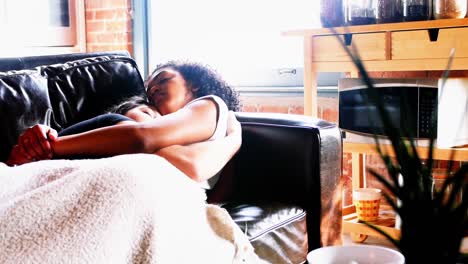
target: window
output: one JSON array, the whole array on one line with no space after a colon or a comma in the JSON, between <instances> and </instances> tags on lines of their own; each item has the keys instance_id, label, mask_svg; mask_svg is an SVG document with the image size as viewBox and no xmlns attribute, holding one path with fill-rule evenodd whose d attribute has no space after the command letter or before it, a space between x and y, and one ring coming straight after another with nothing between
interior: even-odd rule
<instances>
[{"instance_id":1,"label":"window","mask_svg":"<svg viewBox=\"0 0 468 264\"><path fill-rule=\"evenodd\" d=\"M3 39L0 45L0 55L5 56L26 55L51 52L61 52L84 51L85 46L84 37L84 4L82 0L0 0L0 28L4 36L10 36Z\"/></svg>"},{"instance_id":2,"label":"window","mask_svg":"<svg viewBox=\"0 0 468 264\"><path fill-rule=\"evenodd\" d=\"M153 68L159 63L173 59L188 59L200 61L214 67L233 85L239 87L303 87L303 55L302 38L281 36L281 32L286 30L303 28L320 27L319 12L319 1L303 0L278 1L264 0L239 0L235 1L219 0L199 0L195 1L185 0L151 0L149 4L148 20L149 28L149 69ZM319 85L335 85L338 79L337 74L326 74L319 77Z\"/></svg>"}]
</instances>

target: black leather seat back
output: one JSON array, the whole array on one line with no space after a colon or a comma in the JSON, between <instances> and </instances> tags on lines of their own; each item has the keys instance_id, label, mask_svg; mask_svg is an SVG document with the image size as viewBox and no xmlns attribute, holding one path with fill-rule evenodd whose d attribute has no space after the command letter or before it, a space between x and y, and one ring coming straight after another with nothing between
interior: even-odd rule
<instances>
[{"instance_id":1,"label":"black leather seat back","mask_svg":"<svg viewBox=\"0 0 468 264\"><path fill-rule=\"evenodd\" d=\"M269 202L273 201L300 206L307 211L307 228L310 248L320 247L320 224L321 206L321 182L320 173L321 133L327 130L331 124L303 116L286 115L280 114L266 113L263 119L260 113L255 113L253 119L249 113L237 113L237 118L242 123L243 141L240 151L235 157L234 174L232 181L234 195L228 199L241 202L248 201Z\"/></svg>"},{"instance_id":2,"label":"black leather seat back","mask_svg":"<svg viewBox=\"0 0 468 264\"><path fill-rule=\"evenodd\" d=\"M45 124L51 126L59 131L65 127L105 112L111 106L130 96L144 93L143 81L134 60L122 53L106 53L106 57L99 53L86 53L63 57L59 56L37 57L26 57L18 59L0 59L0 69L15 69L0 73L0 135L2 139L0 147L0 161L5 161L12 147L17 141L19 135L27 128L36 124ZM38 67L26 70L20 68L28 66L36 66ZM50 65L51 61L60 63ZM43 62L45 66L36 65ZM66 58L68 62L61 63ZM75 58L79 60L68 61Z\"/></svg>"},{"instance_id":3,"label":"black leather seat back","mask_svg":"<svg viewBox=\"0 0 468 264\"><path fill-rule=\"evenodd\" d=\"M46 123L52 114L50 101L48 96L47 83L47 79L42 76L36 71L22 71L18 72L0 73L0 136L1 140L0 151L0 161L5 161L9 153L11 148L17 141L18 137L23 130L37 123ZM23 87L28 87L28 89L23 89Z\"/></svg>"},{"instance_id":4,"label":"black leather seat back","mask_svg":"<svg viewBox=\"0 0 468 264\"><path fill-rule=\"evenodd\" d=\"M70 125L105 112L110 107L120 102L123 98L138 94L144 93L144 87L142 78L133 59L127 57L105 56L103 57L89 58L62 64L58 64L40 68L42 75L47 76L49 95L54 115L54 119L51 125L59 130Z\"/></svg>"},{"instance_id":5,"label":"black leather seat back","mask_svg":"<svg viewBox=\"0 0 468 264\"><path fill-rule=\"evenodd\" d=\"M4 58L0 58L0 71L3 72L7 71L16 70L31 69L39 66L57 64L91 57L106 56L119 56L130 57L129 51L113 51L111 52L100 52L84 53L64 54L50 55L34 56L22 57Z\"/></svg>"}]
</instances>

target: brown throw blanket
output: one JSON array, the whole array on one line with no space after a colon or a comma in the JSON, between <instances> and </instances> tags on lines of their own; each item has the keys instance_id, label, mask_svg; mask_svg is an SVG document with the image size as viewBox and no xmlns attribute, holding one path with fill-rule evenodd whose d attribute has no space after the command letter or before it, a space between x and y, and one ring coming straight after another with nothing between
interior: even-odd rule
<instances>
[{"instance_id":1,"label":"brown throw blanket","mask_svg":"<svg viewBox=\"0 0 468 264\"><path fill-rule=\"evenodd\" d=\"M205 202L206 197L204 191L195 183L165 160L155 155L143 154L133 154L101 159L79 160L53 160L36 162L15 167L8 167L0 162L0 259L2 263L193 263L261 263L246 237L223 209Z\"/></svg>"}]
</instances>

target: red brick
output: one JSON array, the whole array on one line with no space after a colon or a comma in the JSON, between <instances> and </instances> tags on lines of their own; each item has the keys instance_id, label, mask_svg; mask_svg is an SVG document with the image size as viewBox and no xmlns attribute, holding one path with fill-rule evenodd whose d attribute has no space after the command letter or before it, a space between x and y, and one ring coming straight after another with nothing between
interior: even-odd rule
<instances>
[{"instance_id":1,"label":"red brick","mask_svg":"<svg viewBox=\"0 0 468 264\"><path fill-rule=\"evenodd\" d=\"M87 33L96 32L103 32L105 29L105 23L103 22L96 22L88 21L86 24L86 29Z\"/></svg>"},{"instance_id":2,"label":"red brick","mask_svg":"<svg viewBox=\"0 0 468 264\"><path fill-rule=\"evenodd\" d=\"M253 105L243 105L241 111L244 112L258 112L257 106Z\"/></svg>"},{"instance_id":3,"label":"red brick","mask_svg":"<svg viewBox=\"0 0 468 264\"><path fill-rule=\"evenodd\" d=\"M382 160L379 155L366 155L366 161L367 165L369 165L375 167L383 168L385 167L382 161Z\"/></svg>"},{"instance_id":4,"label":"red brick","mask_svg":"<svg viewBox=\"0 0 468 264\"><path fill-rule=\"evenodd\" d=\"M390 72L370 72L369 75L373 78L424 78L428 75L426 71L410 71L398 72L394 72L388 71Z\"/></svg>"},{"instance_id":5,"label":"red brick","mask_svg":"<svg viewBox=\"0 0 468 264\"><path fill-rule=\"evenodd\" d=\"M127 7L131 7L131 1L125 0L85 0L85 8L88 9L93 9L110 8Z\"/></svg>"},{"instance_id":6,"label":"red brick","mask_svg":"<svg viewBox=\"0 0 468 264\"><path fill-rule=\"evenodd\" d=\"M88 44L94 44L99 43L99 42L98 38L99 34L92 32L87 32L86 36L86 40Z\"/></svg>"},{"instance_id":7,"label":"red brick","mask_svg":"<svg viewBox=\"0 0 468 264\"><path fill-rule=\"evenodd\" d=\"M115 21L126 21L131 19L130 12L130 10L121 8L117 9L97 10L95 12L95 19L98 20L105 20L110 21L108 20Z\"/></svg>"},{"instance_id":8,"label":"red brick","mask_svg":"<svg viewBox=\"0 0 468 264\"><path fill-rule=\"evenodd\" d=\"M338 111L336 109L332 109L328 108L327 109L323 109L322 115L322 119L327 120L327 121L337 123L338 119Z\"/></svg>"},{"instance_id":9,"label":"red brick","mask_svg":"<svg viewBox=\"0 0 468 264\"><path fill-rule=\"evenodd\" d=\"M281 113L288 113L288 108L287 106L283 106L267 105L260 105L258 109L259 112L264 112Z\"/></svg>"},{"instance_id":10,"label":"red brick","mask_svg":"<svg viewBox=\"0 0 468 264\"><path fill-rule=\"evenodd\" d=\"M87 21L90 20L94 20L95 18L95 12L91 10L86 10L85 13L85 18Z\"/></svg>"},{"instance_id":11,"label":"red brick","mask_svg":"<svg viewBox=\"0 0 468 264\"><path fill-rule=\"evenodd\" d=\"M129 38L128 34L124 33L91 33L87 34L87 36L89 38L88 42L90 43L99 44L111 44L115 45L126 44L129 42Z\"/></svg>"},{"instance_id":12,"label":"red brick","mask_svg":"<svg viewBox=\"0 0 468 264\"><path fill-rule=\"evenodd\" d=\"M300 115L304 114L304 109L303 105L291 105L293 106L289 106L288 113L291 114L298 114Z\"/></svg>"},{"instance_id":13,"label":"red brick","mask_svg":"<svg viewBox=\"0 0 468 264\"><path fill-rule=\"evenodd\" d=\"M351 153L343 153L343 169L342 167L343 172L343 176L351 175L352 169L351 162L352 158Z\"/></svg>"},{"instance_id":14,"label":"red brick","mask_svg":"<svg viewBox=\"0 0 468 264\"><path fill-rule=\"evenodd\" d=\"M127 31L128 33L132 33L133 31L133 20L127 20L126 25L127 23Z\"/></svg>"},{"instance_id":15,"label":"red brick","mask_svg":"<svg viewBox=\"0 0 468 264\"><path fill-rule=\"evenodd\" d=\"M88 52L101 51L117 51L126 50L130 52L128 53L132 54L133 50L133 47L131 43L127 44L115 45L111 45L103 44L105 45L97 44L88 44L87 46L87 50Z\"/></svg>"},{"instance_id":16,"label":"red brick","mask_svg":"<svg viewBox=\"0 0 468 264\"><path fill-rule=\"evenodd\" d=\"M290 113L303 114L303 101L302 97L286 97L270 96L272 97L264 96L247 96L241 94L241 101L244 106L249 111L286 113Z\"/></svg>"},{"instance_id":17,"label":"red brick","mask_svg":"<svg viewBox=\"0 0 468 264\"><path fill-rule=\"evenodd\" d=\"M441 78L443 71L414 71L394 72L390 71L388 72L369 72L369 75L373 78L428 78ZM468 77L468 71L464 70L453 70L455 71L450 71L449 76L452 77Z\"/></svg>"},{"instance_id":18,"label":"red brick","mask_svg":"<svg viewBox=\"0 0 468 264\"><path fill-rule=\"evenodd\" d=\"M449 167L449 161L445 160L436 160L434 163L433 168L441 168L445 169ZM456 170L460 168L462 162L460 161L453 161L452 166L452 170Z\"/></svg>"},{"instance_id":19,"label":"red brick","mask_svg":"<svg viewBox=\"0 0 468 264\"><path fill-rule=\"evenodd\" d=\"M384 73L382 72L370 72L368 73L371 78L382 78L382 77Z\"/></svg>"},{"instance_id":20,"label":"red brick","mask_svg":"<svg viewBox=\"0 0 468 264\"><path fill-rule=\"evenodd\" d=\"M462 70L455 70L449 72L449 77L468 77L468 71ZM441 78L443 74L443 71L431 71L429 72L428 73L428 77L433 78Z\"/></svg>"},{"instance_id":21,"label":"red brick","mask_svg":"<svg viewBox=\"0 0 468 264\"><path fill-rule=\"evenodd\" d=\"M318 104L319 108L326 109L331 109L337 111L338 111L338 100L337 98L319 97L318 100Z\"/></svg>"},{"instance_id":22,"label":"red brick","mask_svg":"<svg viewBox=\"0 0 468 264\"><path fill-rule=\"evenodd\" d=\"M118 22L110 21L106 21L105 26L105 31L108 32L123 33L131 32L131 28L128 28L128 25L126 21L124 22Z\"/></svg>"},{"instance_id":23,"label":"red brick","mask_svg":"<svg viewBox=\"0 0 468 264\"><path fill-rule=\"evenodd\" d=\"M346 206L352 204L352 161L351 154L349 153L343 153L342 173L343 193L343 206Z\"/></svg>"}]
</instances>

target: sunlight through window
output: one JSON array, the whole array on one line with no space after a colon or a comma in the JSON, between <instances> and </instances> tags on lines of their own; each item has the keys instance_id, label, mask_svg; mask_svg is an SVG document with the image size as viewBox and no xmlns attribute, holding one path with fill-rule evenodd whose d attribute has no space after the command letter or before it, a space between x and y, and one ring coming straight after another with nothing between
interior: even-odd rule
<instances>
[{"instance_id":1,"label":"sunlight through window","mask_svg":"<svg viewBox=\"0 0 468 264\"><path fill-rule=\"evenodd\" d=\"M149 17L150 23L150 68L161 62L173 59L187 59L199 61L215 67L227 80L236 85L250 85L251 81L261 82L262 76L268 77L272 72L276 73L278 69L303 67L302 38L281 36L281 32L285 30L320 27L319 10L319 1L303 0L278 1L264 0L240 0L236 1L216 0L174 0L168 1L154 0L150 2L151 10Z\"/></svg>"}]
</instances>

